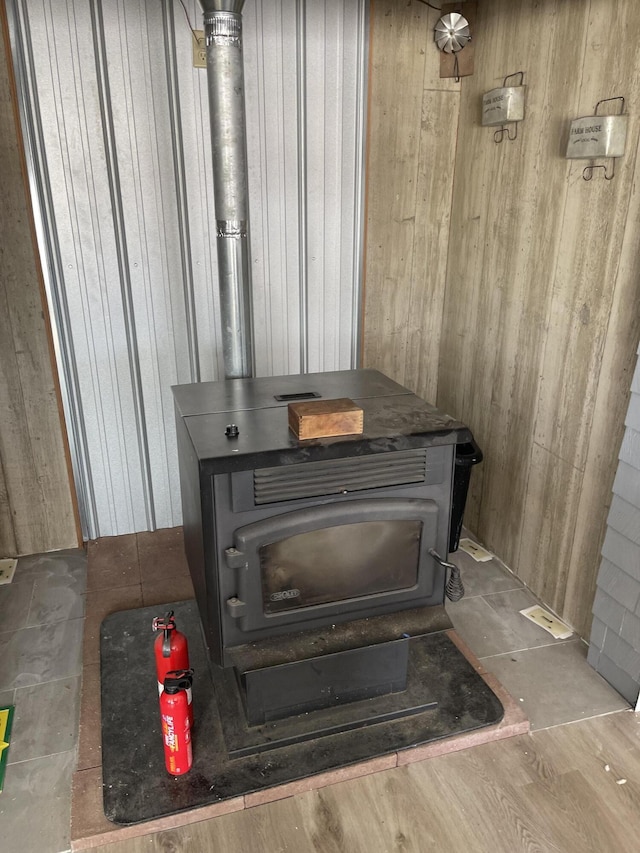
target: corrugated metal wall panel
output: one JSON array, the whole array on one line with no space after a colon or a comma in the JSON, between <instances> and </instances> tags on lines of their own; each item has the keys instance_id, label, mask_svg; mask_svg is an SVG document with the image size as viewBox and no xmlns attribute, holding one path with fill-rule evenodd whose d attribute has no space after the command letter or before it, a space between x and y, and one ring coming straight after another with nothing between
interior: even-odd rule
<instances>
[{"instance_id":1,"label":"corrugated metal wall panel","mask_svg":"<svg viewBox=\"0 0 640 853\"><path fill-rule=\"evenodd\" d=\"M358 22L359 8L357 3L345 3L340 0L328 0L324 3L306 3L306 59L305 78L307 130L306 137L308 156L307 181L308 198L307 285L308 367L310 371L339 368L351 359L352 306L349 299L343 299L341 283L353 277L353 247L354 193L344 193L345 186L353 186L356 178L356 160L354 125L357 112L355 101L357 93L357 44L352 36L359 31Z\"/></svg>"},{"instance_id":2,"label":"corrugated metal wall panel","mask_svg":"<svg viewBox=\"0 0 640 853\"><path fill-rule=\"evenodd\" d=\"M22 113L41 248L57 338L59 365L86 536L105 536L180 524L180 506L171 384L223 376L218 330L217 267L206 71L192 68L192 37L180 0L8 0L15 62L21 89ZM255 351L258 375L353 367L358 353L364 120L368 0L247 0L244 17ZM197 0L185 0L190 25L202 28Z\"/></svg>"},{"instance_id":3,"label":"corrugated metal wall panel","mask_svg":"<svg viewBox=\"0 0 640 853\"><path fill-rule=\"evenodd\" d=\"M295 46L296 24L300 3L295 0L283 0L279 3L258 0L245 4L245 59L247 130L250 206L250 235L254 300L255 354L258 375L273 375L300 372L300 295L298 229L300 210L298 194L299 149L296 128L290 120L297 115L296 87L298 64Z\"/></svg>"}]
</instances>

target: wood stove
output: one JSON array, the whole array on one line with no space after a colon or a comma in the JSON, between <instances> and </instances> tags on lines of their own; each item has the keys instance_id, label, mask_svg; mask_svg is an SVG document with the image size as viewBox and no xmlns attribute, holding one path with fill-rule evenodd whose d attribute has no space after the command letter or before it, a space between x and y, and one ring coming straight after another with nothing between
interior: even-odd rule
<instances>
[{"instance_id":1,"label":"wood stove","mask_svg":"<svg viewBox=\"0 0 640 853\"><path fill-rule=\"evenodd\" d=\"M413 625L410 636L449 626L443 608L447 570L433 554L447 558L456 445L474 440L466 427L375 370L358 370L306 375L231 380L174 387L186 551L210 662L214 668L235 669L242 687L247 717L252 722L402 689L408 633L398 629L399 624ZM288 429L287 406L292 400L350 398L364 410L364 434L300 441ZM298 698L282 703L283 692Z\"/></svg>"}]
</instances>

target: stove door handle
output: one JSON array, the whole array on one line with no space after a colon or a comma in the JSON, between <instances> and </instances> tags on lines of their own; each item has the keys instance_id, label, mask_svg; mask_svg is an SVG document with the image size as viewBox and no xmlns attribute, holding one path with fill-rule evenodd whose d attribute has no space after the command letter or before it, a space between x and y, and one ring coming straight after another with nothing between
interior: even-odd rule
<instances>
[{"instance_id":1,"label":"stove door handle","mask_svg":"<svg viewBox=\"0 0 640 853\"><path fill-rule=\"evenodd\" d=\"M457 566L454 564L445 560L437 553L435 549L431 548L428 552L433 559L440 565L446 569L452 570L457 570Z\"/></svg>"},{"instance_id":2,"label":"stove door handle","mask_svg":"<svg viewBox=\"0 0 640 853\"><path fill-rule=\"evenodd\" d=\"M457 565L445 560L433 549L429 549L428 552L435 561L446 570L449 570L449 578L445 586L445 595L453 602L458 601L463 597L465 592L459 569Z\"/></svg>"}]
</instances>

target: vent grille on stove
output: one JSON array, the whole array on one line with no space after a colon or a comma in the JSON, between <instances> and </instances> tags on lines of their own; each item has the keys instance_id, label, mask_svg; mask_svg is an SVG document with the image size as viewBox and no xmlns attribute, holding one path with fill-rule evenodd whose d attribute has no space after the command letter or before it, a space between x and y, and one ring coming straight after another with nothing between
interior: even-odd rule
<instances>
[{"instance_id":1,"label":"vent grille on stove","mask_svg":"<svg viewBox=\"0 0 640 853\"><path fill-rule=\"evenodd\" d=\"M424 481L427 474L427 453L425 449L402 451L371 456L356 457L254 470L254 500L256 505L371 489L405 485Z\"/></svg>"}]
</instances>

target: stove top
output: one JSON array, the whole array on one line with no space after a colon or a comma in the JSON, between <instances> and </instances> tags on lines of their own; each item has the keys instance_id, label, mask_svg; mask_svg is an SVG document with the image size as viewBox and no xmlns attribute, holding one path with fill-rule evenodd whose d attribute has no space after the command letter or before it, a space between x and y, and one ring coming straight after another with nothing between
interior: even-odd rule
<instances>
[{"instance_id":1,"label":"stove top","mask_svg":"<svg viewBox=\"0 0 640 853\"><path fill-rule=\"evenodd\" d=\"M468 428L377 371L367 369L287 376L244 379L176 386L173 390L178 416L183 418L199 462L206 462L211 473L248 469L260 465L289 464L429 446L463 443L472 438ZM300 441L288 430L287 403L302 399L332 399L349 397L364 410L364 434ZM239 429L237 437L227 438L226 427L233 424Z\"/></svg>"}]
</instances>

